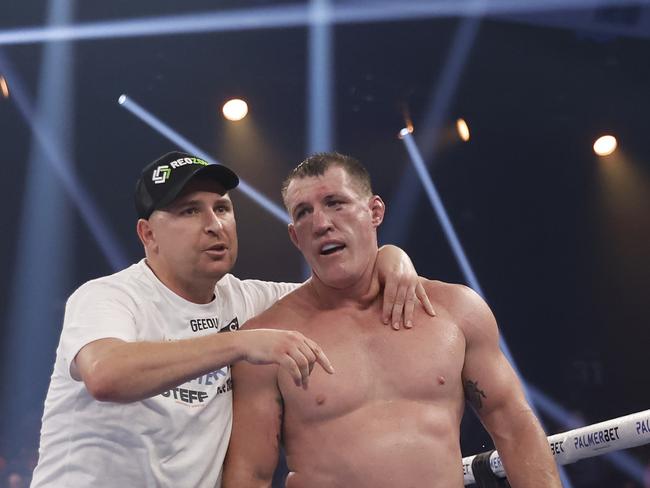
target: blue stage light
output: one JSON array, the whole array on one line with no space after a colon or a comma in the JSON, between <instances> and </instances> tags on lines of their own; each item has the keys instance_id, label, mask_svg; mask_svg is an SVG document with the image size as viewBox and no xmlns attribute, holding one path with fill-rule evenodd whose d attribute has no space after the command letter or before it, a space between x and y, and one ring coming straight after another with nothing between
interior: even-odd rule
<instances>
[{"instance_id":1,"label":"blue stage light","mask_svg":"<svg viewBox=\"0 0 650 488\"><path fill-rule=\"evenodd\" d=\"M413 164L433 208L440 221L441 225L468 285L484 298L484 294L464 251L433 182L427 170L419 150L410 132L403 129L400 133ZM520 378L529 402L534 409L538 408L565 428L576 428L579 424L578 420L559 404L546 395L540 390L525 382L520 374L503 336L500 337L500 345L503 352ZM626 453L618 452L606 457L620 470L637 481L642 481L641 465ZM560 474L564 486L568 488L572 486L564 470L560 467Z\"/></svg>"},{"instance_id":2,"label":"blue stage light","mask_svg":"<svg viewBox=\"0 0 650 488\"><path fill-rule=\"evenodd\" d=\"M437 148L441 132L448 114L450 104L454 99L456 90L460 83L461 76L468 57L479 31L481 18L465 18L460 21L442 68L440 79L432 95L425 120L417 126L426 129L426 134L420 131L417 139L423 148L424 160L429 160L429 156L434 153ZM412 221L407 218L403 218L415 204L420 194L420 188L416 183L416 176L411 168L407 166L393 194L391 215L400 217L396 218L388 217L382 236L389 242L400 242L401 237L407 235ZM410 127L404 131L413 132Z\"/></svg>"},{"instance_id":3,"label":"blue stage light","mask_svg":"<svg viewBox=\"0 0 650 488\"><path fill-rule=\"evenodd\" d=\"M93 199L71 168L70 164L60 150L56 139L48 126L38 119L32 104L23 88L23 84L6 57L0 51L0 68L12 81L12 97L19 111L31 129L33 134L47 157L44 159L55 171L56 176L75 206L102 253L106 258L112 269L117 270L121 269L129 263L121 246L102 215Z\"/></svg>"},{"instance_id":4,"label":"blue stage light","mask_svg":"<svg viewBox=\"0 0 650 488\"><path fill-rule=\"evenodd\" d=\"M308 153L312 153L329 151L333 149L334 120L333 85L332 80L334 75L332 45L332 37L330 19L332 7L329 0L311 0L311 9L313 21L309 29L309 62L307 100L308 112L307 116L308 124Z\"/></svg>"},{"instance_id":5,"label":"blue stage light","mask_svg":"<svg viewBox=\"0 0 650 488\"><path fill-rule=\"evenodd\" d=\"M216 163L219 162L192 143L141 106L130 97L122 93L118 100L118 103L152 128L181 148L209 162ZM275 217L286 224L290 222L289 215L278 205L240 178L238 189L257 203Z\"/></svg>"},{"instance_id":6,"label":"blue stage light","mask_svg":"<svg viewBox=\"0 0 650 488\"><path fill-rule=\"evenodd\" d=\"M298 4L235 10L210 12L86 23L68 26L20 28L0 31L0 45L8 45L75 40L112 39L121 38L166 35L195 34L215 32L295 27L308 25L320 19L314 17L309 6ZM484 4L484 0L405 0L400 2L386 1L336 4L331 11L330 19L333 24L380 22L443 17L497 15L596 8L600 7L650 4L650 0L540 0L532 1L510 0L491 0Z\"/></svg>"}]
</instances>

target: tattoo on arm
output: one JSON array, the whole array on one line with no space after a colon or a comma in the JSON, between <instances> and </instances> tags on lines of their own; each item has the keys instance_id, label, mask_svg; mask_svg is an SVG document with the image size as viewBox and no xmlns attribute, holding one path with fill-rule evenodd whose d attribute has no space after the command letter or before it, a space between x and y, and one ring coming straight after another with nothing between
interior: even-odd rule
<instances>
[{"instance_id":1,"label":"tattoo on arm","mask_svg":"<svg viewBox=\"0 0 650 488\"><path fill-rule=\"evenodd\" d=\"M482 398L487 398L487 397L483 390L479 389L478 385L478 381L475 382L468 379L465 383L465 393L466 399L477 411L481 409L483 405Z\"/></svg>"}]
</instances>

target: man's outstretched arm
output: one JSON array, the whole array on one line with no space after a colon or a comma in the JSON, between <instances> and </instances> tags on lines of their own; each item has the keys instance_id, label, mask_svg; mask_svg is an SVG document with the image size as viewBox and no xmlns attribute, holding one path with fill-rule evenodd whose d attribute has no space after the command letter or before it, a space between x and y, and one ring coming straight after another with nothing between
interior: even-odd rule
<instances>
[{"instance_id":1,"label":"man's outstretched arm","mask_svg":"<svg viewBox=\"0 0 650 488\"><path fill-rule=\"evenodd\" d=\"M73 378L83 380L90 394L98 400L127 403L150 397L202 374L239 361L257 365L275 364L285 369L299 386L307 383L313 366L317 361L326 371L332 368L319 346L298 332L259 329L255 330L214 334L199 338L160 342L128 342L111 338L100 339L84 346L77 355L70 369Z\"/></svg>"},{"instance_id":2,"label":"man's outstretched arm","mask_svg":"<svg viewBox=\"0 0 650 488\"><path fill-rule=\"evenodd\" d=\"M463 287L458 290L454 308L466 338L466 348L463 380L466 399L476 412L492 438L502 460L510 483L513 488L561 488L561 482L543 429L526 400L520 381L500 349L497 324L487 304L474 292L468 288Z\"/></svg>"}]
</instances>

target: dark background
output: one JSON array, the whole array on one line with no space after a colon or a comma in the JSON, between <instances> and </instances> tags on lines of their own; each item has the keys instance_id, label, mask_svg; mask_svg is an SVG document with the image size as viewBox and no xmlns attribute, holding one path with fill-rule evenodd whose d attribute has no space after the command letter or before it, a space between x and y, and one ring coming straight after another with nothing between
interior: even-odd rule
<instances>
[{"instance_id":1,"label":"dark background","mask_svg":"<svg viewBox=\"0 0 650 488\"><path fill-rule=\"evenodd\" d=\"M467 19L454 14L412 16L395 20L340 22L332 27L332 86L333 136L329 148L356 156L367 166L388 210L379 238L405 248L422 275L451 282L465 281L397 133L410 120L432 177L524 379L584 423L593 423L649 408L647 355L650 317L650 136L650 9L645 2L628 2L613 8L610 2L584 2L586 8L505 12ZM141 166L176 146L117 104L118 96L125 93L216 159L234 168L245 181L280 205L279 186L287 172L310 152L308 112L309 26L298 26L84 40L50 44L70 50L68 81L44 92L46 42L2 43L3 32L48 25L49 2L14 2L0 14L0 74L6 77L11 96L0 99L2 246L1 250L2 426L0 450L1 484L13 470L28 477L38 439L42 405L52 369L65 300L78 285L141 258L131 194ZM285 226L239 191L234 191L241 253L234 272L238 277L299 282L303 277L302 261L286 236ZM258 0L213 2L194 0L180 2L144 0L69 3L72 24L179 14L248 12L309 5ZM36 112L49 103L63 105L40 122L87 196L85 208L94 207L124 257L119 263L109 261L47 154L39 153L35 133L16 103L21 90ZM643 487L638 468L636 477L600 460L580 462L566 470L574 487ZM489 439L475 419L465 419L462 440L464 456L490 448ZM224 101L236 95L248 100L250 115L239 123L226 122L219 111ZM595 139L606 132L617 136L620 150L608 157L597 157L591 148ZM455 35L462 29L477 29L464 58L453 52ZM451 59L461 62L448 90L434 103ZM540 412L549 434L568 430L569 423ZM467 119L472 137L464 144L453 128L458 116ZM640 447L627 452L640 468L649 464L650 450ZM332 9L353 5L373 6L374 2L331 2ZM36 174L47 175L41 188L29 187ZM445 108L433 117L432 105Z\"/></svg>"}]
</instances>

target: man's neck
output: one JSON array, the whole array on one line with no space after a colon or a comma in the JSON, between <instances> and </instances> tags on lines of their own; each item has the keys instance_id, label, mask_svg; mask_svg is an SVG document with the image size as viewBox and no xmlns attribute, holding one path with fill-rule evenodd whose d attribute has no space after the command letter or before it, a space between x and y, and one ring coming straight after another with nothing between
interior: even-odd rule
<instances>
[{"instance_id":1,"label":"man's neck","mask_svg":"<svg viewBox=\"0 0 650 488\"><path fill-rule=\"evenodd\" d=\"M343 288L336 288L323 283L317 276L313 275L308 282L308 286L318 303L319 308L329 309L334 308L339 308L348 306L363 309L368 307L379 297L380 287L377 275L375 272L376 260L376 255L359 278L349 285Z\"/></svg>"},{"instance_id":2,"label":"man's neck","mask_svg":"<svg viewBox=\"0 0 650 488\"><path fill-rule=\"evenodd\" d=\"M217 282L221 277L217 279L202 279L198 277L188 280L184 280L180 277L167 272L165 268L157 265L148 258L144 261L160 282L167 288L175 294L188 301L198 304L205 304L213 301L215 287Z\"/></svg>"}]
</instances>

